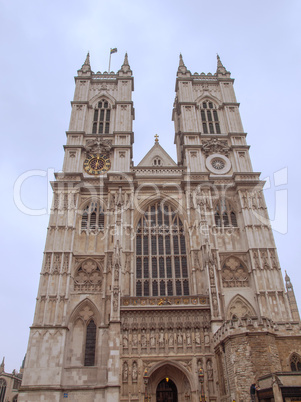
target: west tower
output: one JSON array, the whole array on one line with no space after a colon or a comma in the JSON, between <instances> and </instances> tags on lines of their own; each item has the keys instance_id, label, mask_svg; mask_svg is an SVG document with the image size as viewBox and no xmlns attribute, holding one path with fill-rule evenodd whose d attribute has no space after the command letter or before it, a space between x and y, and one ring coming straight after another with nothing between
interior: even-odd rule
<instances>
[{"instance_id":1,"label":"west tower","mask_svg":"<svg viewBox=\"0 0 301 402\"><path fill-rule=\"evenodd\" d=\"M34 320L31 330L20 401L102 401L164 401L168 394L175 401L197 401L206 394L207 401L247 400L250 385L256 377L278 371L290 371L292 362L298 367L301 351L299 318L291 285L288 298L284 285L258 173L253 171L233 86L234 81L218 57L216 74L190 74L181 55L176 80L176 94L173 111L177 164L157 141L137 166L133 166L132 157L134 110L131 95L134 88L132 72L126 56L118 73L93 73L88 56L75 79L76 85L65 151L63 170L52 184L54 195Z\"/></svg>"}]
</instances>

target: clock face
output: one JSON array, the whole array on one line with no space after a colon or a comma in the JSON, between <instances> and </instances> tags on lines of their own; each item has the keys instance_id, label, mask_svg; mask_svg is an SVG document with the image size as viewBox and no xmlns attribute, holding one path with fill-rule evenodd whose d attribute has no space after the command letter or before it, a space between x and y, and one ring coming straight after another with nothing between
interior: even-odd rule
<instances>
[{"instance_id":1,"label":"clock face","mask_svg":"<svg viewBox=\"0 0 301 402\"><path fill-rule=\"evenodd\" d=\"M109 156L105 154L89 154L85 160L83 165L84 169L88 174L93 175L98 175L103 174L108 171L111 167L111 164Z\"/></svg>"}]
</instances>

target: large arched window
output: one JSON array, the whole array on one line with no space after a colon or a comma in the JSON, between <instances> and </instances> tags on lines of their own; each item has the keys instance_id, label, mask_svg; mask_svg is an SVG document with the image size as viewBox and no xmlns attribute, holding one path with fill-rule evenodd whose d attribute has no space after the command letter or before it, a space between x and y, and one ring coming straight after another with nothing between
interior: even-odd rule
<instances>
[{"instance_id":1,"label":"large arched window","mask_svg":"<svg viewBox=\"0 0 301 402\"><path fill-rule=\"evenodd\" d=\"M89 205L87 205L83 211L81 223L81 229L84 230L103 230L104 228L104 215L102 207L98 202L97 202L92 201Z\"/></svg>"},{"instance_id":2,"label":"large arched window","mask_svg":"<svg viewBox=\"0 0 301 402\"><path fill-rule=\"evenodd\" d=\"M0 402L4 402L5 400L6 386L7 386L6 382L2 377L0 380Z\"/></svg>"},{"instance_id":3,"label":"large arched window","mask_svg":"<svg viewBox=\"0 0 301 402\"><path fill-rule=\"evenodd\" d=\"M84 302L79 310L77 307L77 312L75 313L70 326L70 330L67 341L68 348L67 359L67 365L74 366L94 366L96 361L97 321L93 306L88 302Z\"/></svg>"},{"instance_id":4,"label":"large arched window","mask_svg":"<svg viewBox=\"0 0 301 402\"><path fill-rule=\"evenodd\" d=\"M203 132L205 134L221 134L220 126L217 109L216 105L211 101L207 100L206 100L201 103L201 116Z\"/></svg>"},{"instance_id":5,"label":"large arched window","mask_svg":"<svg viewBox=\"0 0 301 402\"><path fill-rule=\"evenodd\" d=\"M182 221L170 206L161 204L158 202L148 207L144 215L138 222L136 236L136 296L172 296L189 295L189 288L187 258L185 241L184 228Z\"/></svg>"},{"instance_id":6,"label":"large arched window","mask_svg":"<svg viewBox=\"0 0 301 402\"><path fill-rule=\"evenodd\" d=\"M237 227L237 221L235 212L234 212L232 207L225 198L222 198L216 203L215 208L215 225L221 227L231 227L229 226Z\"/></svg>"},{"instance_id":7,"label":"large arched window","mask_svg":"<svg viewBox=\"0 0 301 402\"><path fill-rule=\"evenodd\" d=\"M300 372L301 370L301 357L294 353L291 357L290 360L290 365L291 371L296 371Z\"/></svg>"},{"instance_id":8,"label":"large arched window","mask_svg":"<svg viewBox=\"0 0 301 402\"><path fill-rule=\"evenodd\" d=\"M111 111L111 107L109 103L106 99L101 99L103 100L99 101L97 106L94 110L93 119L93 124L92 133L95 134L109 134L110 130Z\"/></svg>"}]
</instances>

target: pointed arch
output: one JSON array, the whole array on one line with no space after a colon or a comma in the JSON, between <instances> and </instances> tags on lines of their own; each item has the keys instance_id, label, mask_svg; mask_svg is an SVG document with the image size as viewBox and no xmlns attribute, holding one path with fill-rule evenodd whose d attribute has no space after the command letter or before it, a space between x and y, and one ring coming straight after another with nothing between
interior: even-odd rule
<instances>
[{"instance_id":1,"label":"pointed arch","mask_svg":"<svg viewBox=\"0 0 301 402\"><path fill-rule=\"evenodd\" d=\"M207 101L205 100L211 101L217 105L215 106L221 107L222 105L222 101L218 98L213 95L206 92L206 93L201 94L196 100L196 104L200 105L203 101Z\"/></svg>"},{"instance_id":2,"label":"pointed arch","mask_svg":"<svg viewBox=\"0 0 301 402\"><path fill-rule=\"evenodd\" d=\"M301 356L295 352L293 353L292 353L289 359L289 362L290 370L294 372L301 372Z\"/></svg>"},{"instance_id":3,"label":"pointed arch","mask_svg":"<svg viewBox=\"0 0 301 402\"><path fill-rule=\"evenodd\" d=\"M238 294L232 298L228 306L227 311L227 315L226 315L228 320L235 319L239 319L257 316L255 310L252 306L244 297L239 294Z\"/></svg>"},{"instance_id":4,"label":"pointed arch","mask_svg":"<svg viewBox=\"0 0 301 402\"><path fill-rule=\"evenodd\" d=\"M76 306L70 316L68 324L69 332L66 342L67 348L67 357L66 362L67 366L94 366L96 361L97 330L100 322L100 315L98 310L94 303L90 299L86 298Z\"/></svg>"},{"instance_id":5,"label":"pointed arch","mask_svg":"<svg viewBox=\"0 0 301 402\"><path fill-rule=\"evenodd\" d=\"M102 96L98 95L89 102L92 107L91 111L92 113L92 128L91 132L94 134L109 134L113 132L112 126L111 122L113 121L112 116L113 106L115 106L115 101L110 95L106 93Z\"/></svg>"},{"instance_id":6,"label":"pointed arch","mask_svg":"<svg viewBox=\"0 0 301 402\"><path fill-rule=\"evenodd\" d=\"M99 100L103 98L105 98L113 105L117 104L116 103L116 97L115 99L112 95L105 91L102 91L90 99L89 104L92 108L96 107Z\"/></svg>"},{"instance_id":7,"label":"pointed arch","mask_svg":"<svg viewBox=\"0 0 301 402\"><path fill-rule=\"evenodd\" d=\"M155 395L158 386L161 381L167 377L171 379L177 386L179 394L184 395L184 393L189 394L193 393L196 389L196 385L190 372L180 363L175 361L169 360L170 361L164 360L153 365L148 371L149 380L148 389L150 394Z\"/></svg>"},{"instance_id":8,"label":"pointed arch","mask_svg":"<svg viewBox=\"0 0 301 402\"><path fill-rule=\"evenodd\" d=\"M220 122L218 109L220 108L221 102L216 97L205 94L197 99L197 104L199 105L200 113L201 127L201 131L205 134L221 134Z\"/></svg>"},{"instance_id":9,"label":"pointed arch","mask_svg":"<svg viewBox=\"0 0 301 402\"><path fill-rule=\"evenodd\" d=\"M70 315L67 325L68 326L72 325L72 324L77 318L81 318L84 322L88 322L89 318L93 317L96 319L97 325L99 325L101 318L101 316L98 309L94 303L88 298L86 298L83 300L75 307ZM91 310L92 314L88 312Z\"/></svg>"}]
</instances>

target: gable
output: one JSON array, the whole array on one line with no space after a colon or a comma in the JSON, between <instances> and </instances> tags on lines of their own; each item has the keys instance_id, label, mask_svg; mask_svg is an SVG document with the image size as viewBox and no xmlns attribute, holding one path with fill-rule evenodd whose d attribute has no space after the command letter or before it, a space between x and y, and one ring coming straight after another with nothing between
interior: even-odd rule
<instances>
[{"instance_id":1,"label":"gable","mask_svg":"<svg viewBox=\"0 0 301 402\"><path fill-rule=\"evenodd\" d=\"M170 166L173 167L178 165L174 162L174 161L168 154L161 146L157 141L154 145L144 157L137 166L140 167L146 167L152 166L159 167L163 166L164 167Z\"/></svg>"}]
</instances>

